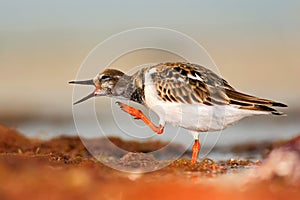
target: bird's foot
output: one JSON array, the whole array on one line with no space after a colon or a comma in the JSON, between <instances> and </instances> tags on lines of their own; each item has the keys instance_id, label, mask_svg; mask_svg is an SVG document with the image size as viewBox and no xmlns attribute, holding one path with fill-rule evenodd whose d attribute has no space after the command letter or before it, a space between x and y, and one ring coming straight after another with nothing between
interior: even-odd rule
<instances>
[{"instance_id":1,"label":"bird's foot","mask_svg":"<svg viewBox=\"0 0 300 200\"><path fill-rule=\"evenodd\" d=\"M192 148L192 158L191 163L194 164L197 162L197 159L200 148L200 143L198 139L196 139Z\"/></svg>"},{"instance_id":2,"label":"bird's foot","mask_svg":"<svg viewBox=\"0 0 300 200\"><path fill-rule=\"evenodd\" d=\"M164 129L164 126L161 125L157 126L152 123L144 114L142 111L128 105L120 102L116 102L124 112L126 112L131 115L136 119L141 119L147 125L155 132L158 134L159 134L163 133Z\"/></svg>"},{"instance_id":3,"label":"bird's foot","mask_svg":"<svg viewBox=\"0 0 300 200\"><path fill-rule=\"evenodd\" d=\"M161 125L157 126L153 125L155 126L150 128L154 131L154 132L158 134L162 134L164 131L164 126Z\"/></svg>"},{"instance_id":4,"label":"bird's foot","mask_svg":"<svg viewBox=\"0 0 300 200\"><path fill-rule=\"evenodd\" d=\"M120 102L116 102L116 104L118 104L123 111L126 112L131 115L136 119L141 119L143 115L142 111L141 111L130 106L126 104Z\"/></svg>"}]
</instances>

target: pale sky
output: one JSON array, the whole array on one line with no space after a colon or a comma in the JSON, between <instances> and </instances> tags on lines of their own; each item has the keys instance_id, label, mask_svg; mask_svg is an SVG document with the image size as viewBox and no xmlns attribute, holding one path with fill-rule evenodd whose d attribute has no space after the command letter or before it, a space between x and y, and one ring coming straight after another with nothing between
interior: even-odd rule
<instances>
[{"instance_id":1,"label":"pale sky","mask_svg":"<svg viewBox=\"0 0 300 200\"><path fill-rule=\"evenodd\" d=\"M297 82L300 71L300 61L299 57L300 47L300 1L263 0L193 1L156 0L148 1L135 0L127 1L83 1L69 0L61 1L55 0L49 1L27 0L22 1L10 0L5 1L0 0L0 54L1 106L0 113L30 111L34 108L41 110L48 108L52 111L56 108L60 110L67 107L66 112L70 112L69 108L72 90L66 83L70 80L75 78L77 70L86 56L96 45L112 35L131 28L150 26L169 28L185 33L204 46L214 60L223 76L239 90L268 98L274 98L297 106L300 95ZM22 99L22 105L16 101ZM17 103L12 106L12 100ZM51 101L54 97L59 100Z\"/></svg>"}]
</instances>

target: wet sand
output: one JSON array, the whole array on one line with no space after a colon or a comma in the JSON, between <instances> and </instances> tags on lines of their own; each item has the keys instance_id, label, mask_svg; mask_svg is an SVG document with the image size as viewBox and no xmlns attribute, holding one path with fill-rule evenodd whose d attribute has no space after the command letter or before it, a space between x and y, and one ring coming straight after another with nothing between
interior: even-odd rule
<instances>
[{"instance_id":1,"label":"wet sand","mask_svg":"<svg viewBox=\"0 0 300 200\"><path fill-rule=\"evenodd\" d=\"M300 180L293 170L283 174L272 167L278 163L282 165L281 161L271 162L272 150L274 148L282 152L295 153L296 157L282 163L291 163L292 167L298 166L299 144L299 137L287 142L257 145L252 144L234 147L233 150L238 152L259 150L266 159L258 161L231 159L218 161L206 158L192 166L186 157L175 160L169 165L153 172L143 173L128 173L115 170L101 163L88 152L78 137L63 136L44 141L36 139L30 139L19 133L16 129L0 126L0 199L113 199L177 199L181 198L197 199L201 198L218 199L285 199L300 199ZM162 142L157 141L145 142L124 141L118 138L109 138L112 143L131 152L123 154L112 152L106 145L105 140L98 138L96 143L101 146L102 156L108 158L122 168L139 169L145 167L159 166L168 161L146 154L166 145ZM176 151L177 145L167 149L165 153L171 153ZM190 155L190 151L185 154Z\"/></svg>"}]
</instances>

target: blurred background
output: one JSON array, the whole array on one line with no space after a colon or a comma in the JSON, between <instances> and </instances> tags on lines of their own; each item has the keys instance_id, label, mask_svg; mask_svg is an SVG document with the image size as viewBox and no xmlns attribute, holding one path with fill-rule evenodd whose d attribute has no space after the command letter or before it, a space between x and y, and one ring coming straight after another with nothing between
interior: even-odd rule
<instances>
[{"instance_id":1,"label":"blurred background","mask_svg":"<svg viewBox=\"0 0 300 200\"><path fill-rule=\"evenodd\" d=\"M148 1L137 0L125 1L90 1L69 0L61 1L55 0L49 1L27 0L22 1L10 0L1 0L0 13L0 88L0 123L16 127L29 136L45 138L61 134L77 134L72 117L72 94L73 88L66 83L74 79L81 64L90 51L98 44L112 35L128 29L149 26L169 28L182 32L193 38L206 49L216 64L222 76L230 82L235 88L253 95L276 100L288 104L290 108L282 110L289 115L285 117L261 117L250 119L246 119L237 125L225 130L220 139L220 143L228 141L227 137L238 138L242 141L264 139L285 138L299 133L300 129L300 94L298 81L300 72L300 61L299 57L300 47L300 2L291 0L283 1L278 0L228 1L185 1L177 2L169 0L161 1L156 0ZM114 65L130 66L142 65L144 61L153 62L173 61L180 58L166 53L148 51L120 59ZM107 109L101 109L102 116L111 110Z\"/></svg>"}]
</instances>

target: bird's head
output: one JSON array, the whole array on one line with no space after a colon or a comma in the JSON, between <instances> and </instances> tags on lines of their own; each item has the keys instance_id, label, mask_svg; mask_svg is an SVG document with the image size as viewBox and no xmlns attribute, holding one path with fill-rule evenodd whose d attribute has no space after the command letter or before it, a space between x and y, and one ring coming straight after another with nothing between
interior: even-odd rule
<instances>
[{"instance_id":1,"label":"bird's head","mask_svg":"<svg viewBox=\"0 0 300 200\"><path fill-rule=\"evenodd\" d=\"M115 88L116 84L120 82L121 79L125 79L123 78L128 76L124 74L124 73L118 70L114 69L107 69L102 72L98 74L95 78L89 80L81 81L70 81L69 84L93 85L95 86L95 88L93 92L79 100L74 103L74 105L82 102L90 98L98 96L116 96L116 94L115 94L117 90Z\"/></svg>"}]
</instances>

